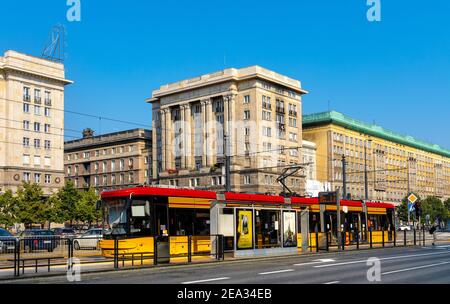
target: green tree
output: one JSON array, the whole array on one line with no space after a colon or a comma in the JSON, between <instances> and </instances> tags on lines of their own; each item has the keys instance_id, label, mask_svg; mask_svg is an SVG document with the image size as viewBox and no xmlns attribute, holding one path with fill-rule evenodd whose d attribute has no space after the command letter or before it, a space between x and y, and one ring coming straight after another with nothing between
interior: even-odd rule
<instances>
[{"instance_id":1,"label":"green tree","mask_svg":"<svg viewBox=\"0 0 450 304\"><path fill-rule=\"evenodd\" d=\"M99 198L94 189L90 188L86 191L81 192L80 198L76 205L76 220L81 222L88 223L89 227L91 226L94 221L98 222L99 218L101 217L100 213L96 208L97 202Z\"/></svg>"},{"instance_id":2,"label":"green tree","mask_svg":"<svg viewBox=\"0 0 450 304\"><path fill-rule=\"evenodd\" d=\"M442 201L438 198L433 196L429 196L424 200L422 202L422 208L423 212L422 213L423 217L424 217L429 214L431 222L434 223L436 219L440 219L445 221L447 218L447 214L446 209Z\"/></svg>"},{"instance_id":3,"label":"green tree","mask_svg":"<svg viewBox=\"0 0 450 304\"><path fill-rule=\"evenodd\" d=\"M33 224L39 224L43 227L45 223L48 219L49 208L47 199L45 198L41 187L37 184L23 183L23 185L18 189L17 194L17 221L24 224L28 228Z\"/></svg>"},{"instance_id":4,"label":"green tree","mask_svg":"<svg viewBox=\"0 0 450 304\"><path fill-rule=\"evenodd\" d=\"M73 182L69 181L60 189L57 194L57 198L54 198L53 201L56 204L55 209L56 215L55 213L55 218L59 221L64 222L69 221L71 225L76 218L76 209L77 203L81 198L81 194L74 186Z\"/></svg>"},{"instance_id":5,"label":"green tree","mask_svg":"<svg viewBox=\"0 0 450 304\"><path fill-rule=\"evenodd\" d=\"M0 194L0 225L2 225L6 228L14 225L15 223L15 210L17 201L12 192L13 191L7 190L4 194Z\"/></svg>"}]
</instances>

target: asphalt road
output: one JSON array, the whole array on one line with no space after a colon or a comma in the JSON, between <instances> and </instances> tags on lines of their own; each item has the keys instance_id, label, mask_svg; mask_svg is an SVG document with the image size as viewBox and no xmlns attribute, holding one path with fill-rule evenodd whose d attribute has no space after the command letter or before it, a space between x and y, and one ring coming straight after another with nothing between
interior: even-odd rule
<instances>
[{"instance_id":1,"label":"asphalt road","mask_svg":"<svg viewBox=\"0 0 450 304\"><path fill-rule=\"evenodd\" d=\"M91 274L82 274L80 284L230 284L366 284L376 283L380 284L417 283L434 284L439 283L450 284L450 246L446 245L435 248L430 247L398 248L367 250L356 252L344 252L318 255L314 254L306 256L275 258L260 260L230 262L202 265L194 265L126 271ZM370 268L366 262L371 258L379 258L380 266L381 281L370 282L366 276ZM67 283L65 277L55 277L24 280L19 283ZM372 269L371 275L378 273Z\"/></svg>"}]
</instances>

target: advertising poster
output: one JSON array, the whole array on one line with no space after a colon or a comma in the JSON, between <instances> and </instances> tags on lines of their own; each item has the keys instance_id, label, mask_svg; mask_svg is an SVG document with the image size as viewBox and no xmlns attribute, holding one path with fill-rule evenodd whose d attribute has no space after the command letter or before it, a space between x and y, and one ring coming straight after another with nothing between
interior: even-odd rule
<instances>
[{"instance_id":1,"label":"advertising poster","mask_svg":"<svg viewBox=\"0 0 450 304\"><path fill-rule=\"evenodd\" d=\"M284 225L283 229L283 233L284 247L293 247L297 246L297 242L296 221L296 213L294 212L284 212L283 215Z\"/></svg>"},{"instance_id":2,"label":"advertising poster","mask_svg":"<svg viewBox=\"0 0 450 304\"><path fill-rule=\"evenodd\" d=\"M253 212L249 211L239 210L238 213L237 242L237 249L253 249L253 233L252 228L253 224L252 222Z\"/></svg>"}]
</instances>

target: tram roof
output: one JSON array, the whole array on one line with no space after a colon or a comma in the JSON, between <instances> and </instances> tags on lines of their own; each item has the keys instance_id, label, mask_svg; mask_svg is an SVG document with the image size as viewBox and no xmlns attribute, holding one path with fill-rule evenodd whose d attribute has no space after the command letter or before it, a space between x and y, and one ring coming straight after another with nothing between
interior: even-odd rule
<instances>
[{"instance_id":1,"label":"tram roof","mask_svg":"<svg viewBox=\"0 0 450 304\"><path fill-rule=\"evenodd\" d=\"M161 196L184 197L217 200L219 195L214 191L173 188L153 187L138 187L136 188L132 188L117 190L106 191L101 194L102 199L105 199L119 197L128 197L132 196L136 197L149 196ZM285 198L281 196L275 196L259 194L251 194L230 192L224 194L226 201L245 202L253 201L257 203L278 204L285 204ZM319 205L318 198L291 197L291 204L306 205ZM396 207L392 204L379 202L366 202L367 207L393 209ZM358 207L362 207L362 201L341 200L341 206Z\"/></svg>"}]
</instances>

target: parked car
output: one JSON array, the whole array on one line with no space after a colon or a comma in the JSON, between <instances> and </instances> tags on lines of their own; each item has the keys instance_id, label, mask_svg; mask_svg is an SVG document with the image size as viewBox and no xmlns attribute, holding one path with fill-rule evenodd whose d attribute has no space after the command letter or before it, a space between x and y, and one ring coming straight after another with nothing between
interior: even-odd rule
<instances>
[{"instance_id":1,"label":"parked car","mask_svg":"<svg viewBox=\"0 0 450 304\"><path fill-rule=\"evenodd\" d=\"M14 252L15 246L16 237L14 237L11 233L4 229L1 229L0 227L0 253L10 253Z\"/></svg>"},{"instance_id":2,"label":"parked car","mask_svg":"<svg viewBox=\"0 0 450 304\"><path fill-rule=\"evenodd\" d=\"M40 250L46 250L49 252L53 252L58 245L59 236L58 238L51 230L46 230L35 229L31 230L26 230L19 235L23 239L21 244L21 248L27 253Z\"/></svg>"},{"instance_id":3,"label":"parked car","mask_svg":"<svg viewBox=\"0 0 450 304\"><path fill-rule=\"evenodd\" d=\"M412 230L411 226L407 225L400 225L398 230L401 231L410 231Z\"/></svg>"},{"instance_id":4,"label":"parked car","mask_svg":"<svg viewBox=\"0 0 450 304\"><path fill-rule=\"evenodd\" d=\"M51 230L56 234L54 235L64 238L75 238L77 235L74 229L70 228L56 228Z\"/></svg>"},{"instance_id":5,"label":"parked car","mask_svg":"<svg viewBox=\"0 0 450 304\"><path fill-rule=\"evenodd\" d=\"M74 248L76 250L87 249L85 248L93 249L97 249L99 241L103 239L103 230L101 229L91 229L86 232L80 236L75 238L73 242Z\"/></svg>"}]
</instances>

